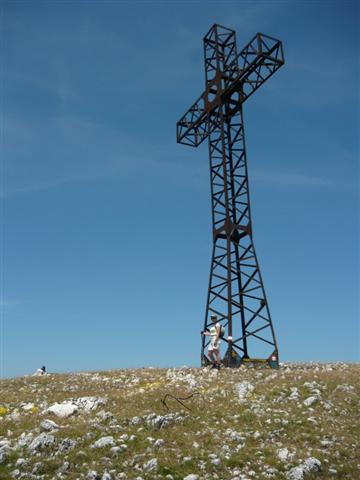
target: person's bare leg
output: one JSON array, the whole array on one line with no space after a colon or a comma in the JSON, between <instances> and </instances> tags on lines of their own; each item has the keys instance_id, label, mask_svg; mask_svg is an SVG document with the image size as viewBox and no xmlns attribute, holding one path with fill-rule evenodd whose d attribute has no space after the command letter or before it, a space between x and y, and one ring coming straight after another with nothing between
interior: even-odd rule
<instances>
[{"instance_id":1,"label":"person's bare leg","mask_svg":"<svg viewBox=\"0 0 360 480\"><path fill-rule=\"evenodd\" d=\"M208 352L209 358L212 364L216 363L216 360L214 356L214 350L209 350Z\"/></svg>"},{"instance_id":2,"label":"person's bare leg","mask_svg":"<svg viewBox=\"0 0 360 480\"><path fill-rule=\"evenodd\" d=\"M221 357L220 353L218 349L215 349L214 351L214 355L216 359L216 363L217 365L221 365Z\"/></svg>"}]
</instances>

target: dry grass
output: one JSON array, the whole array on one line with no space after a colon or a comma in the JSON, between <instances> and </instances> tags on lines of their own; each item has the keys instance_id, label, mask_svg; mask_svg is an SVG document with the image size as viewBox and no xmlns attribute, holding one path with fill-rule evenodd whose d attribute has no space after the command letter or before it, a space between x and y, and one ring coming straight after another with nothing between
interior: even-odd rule
<instances>
[{"instance_id":1,"label":"dry grass","mask_svg":"<svg viewBox=\"0 0 360 480\"><path fill-rule=\"evenodd\" d=\"M159 479L171 474L174 479L182 479L189 474L198 474L200 479L285 479L290 469L300 464L308 457L316 457L322 464L322 471L307 474L305 479L356 479L360 477L360 461L356 443L360 436L359 407L359 365L331 364L284 365L279 371L260 369L224 369L219 372L202 369L155 369L121 370L88 374L51 375L43 377L26 377L1 381L0 407L5 407L9 413L0 414L0 441L7 439L11 441L6 459L0 466L0 479L23 478L62 478L70 480L85 478L89 471L94 470L101 476L110 471L110 478L128 478ZM43 411L53 403L84 396L107 397L107 404L88 414L80 412L62 420ZM34 438L40 434L40 422L46 418L54 420L60 428L55 432L49 432L57 439L54 445L34 455L29 454L28 447L15 448L21 434L32 432ZM183 418L182 422L174 423L159 429L146 423L145 417L152 413L163 416L170 412L178 412ZM97 449L90 447L98 438L112 435L117 446L124 444L128 447L119 454L112 453L109 446ZM245 380L255 386L242 403L239 400L235 386ZM67 452L58 453L58 445L65 437L77 441L76 447ZM172 398L167 398L168 412L161 401L167 393L179 398L194 395L184 401L189 410ZM144 464L155 457L159 465L155 471L144 471ZM287 448L290 456L283 462L278 456L280 448ZM304 405L304 399L315 395L317 401L311 406ZM34 409L24 412L22 403L33 402ZM60 476L58 472L65 462L69 462L69 469ZM132 425L129 420L136 416L143 418L140 424ZM298 390L298 398L293 400L289 398L295 386ZM102 409L112 414L103 419L97 414ZM135 435L134 439L118 440L122 434ZM20 467L14 466L18 458L24 458L26 463ZM163 440L163 446L153 446L157 439ZM20 470L17 477L13 476L16 469ZM338 388L339 384L352 386Z\"/></svg>"}]
</instances>

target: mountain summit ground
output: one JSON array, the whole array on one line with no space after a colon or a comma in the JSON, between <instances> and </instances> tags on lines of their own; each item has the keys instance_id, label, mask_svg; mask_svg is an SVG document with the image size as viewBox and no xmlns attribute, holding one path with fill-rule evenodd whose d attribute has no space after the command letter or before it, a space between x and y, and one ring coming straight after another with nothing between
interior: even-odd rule
<instances>
[{"instance_id":1,"label":"mountain summit ground","mask_svg":"<svg viewBox=\"0 0 360 480\"><path fill-rule=\"evenodd\" d=\"M360 364L325 363L286 364L278 370L247 368L214 370L184 367L165 369L149 368L66 374L50 374L38 377L28 376L0 381L0 479L48 480L53 479L76 480L160 479L173 480L251 480L266 479L303 480L360 479L360 460L358 440L360 436Z\"/></svg>"}]
</instances>

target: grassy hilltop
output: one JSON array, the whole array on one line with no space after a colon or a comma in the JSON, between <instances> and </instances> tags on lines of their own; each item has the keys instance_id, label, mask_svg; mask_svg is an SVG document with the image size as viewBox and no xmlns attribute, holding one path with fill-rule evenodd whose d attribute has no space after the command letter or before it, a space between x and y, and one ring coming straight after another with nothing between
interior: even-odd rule
<instances>
[{"instance_id":1,"label":"grassy hilltop","mask_svg":"<svg viewBox=\"0 0 360 480\"><path fill-rule=\"evenodd\" d=\"M40 377L24 377L0 381L0 479L66 479L107 480L130 479L245 480L270 479L299 480L360 479L359 422L360 365L311 363L307 364L285 364L279 371L247 368L214 370L190 368L168 369L127 369L95 373L53 374Z\"/></svg>"}]
</instances>

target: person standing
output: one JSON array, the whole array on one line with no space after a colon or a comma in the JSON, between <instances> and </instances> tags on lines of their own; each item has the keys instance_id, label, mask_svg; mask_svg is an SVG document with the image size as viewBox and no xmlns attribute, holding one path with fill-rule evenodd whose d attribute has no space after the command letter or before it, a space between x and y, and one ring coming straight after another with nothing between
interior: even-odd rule
<instances>
[{"instance_id":1,"label":"person standing","mask_svg":"<svg viewBox=\"0 0 360 480\"><path fill-rule=\"evenodd\" d=\"M212 322L212 325L209 331L201 331L202 335L211 337L208 349L208 354L211 362L213 363L211 368L215 368L220 369L221 362L220 347L221 340L220 339L221 331L221 327L217 320L217 316L212 314L210 318Z\"/></svg>"},{"instance_id":2,"label":"person standing","mask_svg":"<svg viewBox=\"0 0 360 480\"><path fill-rule=\"evenodd\" d=\"M43 367L39 368L34 372L33 376L39 376L46 375L46 368L45 366L41 366Z\"/></svg>"}]
</instances>

